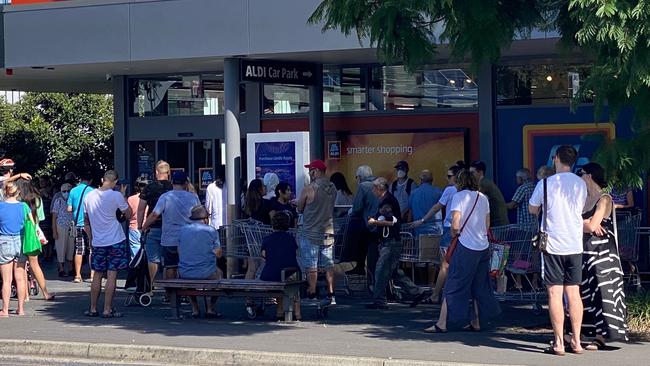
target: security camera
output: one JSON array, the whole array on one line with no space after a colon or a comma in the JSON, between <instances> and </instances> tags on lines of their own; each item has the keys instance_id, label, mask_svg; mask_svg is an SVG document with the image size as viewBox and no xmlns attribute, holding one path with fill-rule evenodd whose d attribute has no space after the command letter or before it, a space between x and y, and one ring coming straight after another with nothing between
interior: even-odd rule
<instances>
[{"instance_id":1,"label":"security camera","mask_svg":"<svg viewBox=\"0 0 650 366\"><path fill-rule=\"evenodd\" d=\"M112 79L112 74L108 73L105 75L106 81L111 81Z\"/></svg>"}]
</instances>

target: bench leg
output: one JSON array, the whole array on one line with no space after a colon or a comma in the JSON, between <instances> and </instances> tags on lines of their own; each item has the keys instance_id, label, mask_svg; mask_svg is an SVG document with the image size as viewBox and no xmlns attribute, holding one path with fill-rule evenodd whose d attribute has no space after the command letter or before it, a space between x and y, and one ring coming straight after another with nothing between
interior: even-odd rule
<instances>
[{"instance_id":1,"label":"bench leg","mask_svg":"<svg viewBox=\"0 0 650 366\"><path fill-rule=\"evenodd\" d=\"M176 320L180 319L180 298L179 300L177 289L171 289L173 290L169 290L170 301L170 305L172 309L172 319Z\"/></svg>"},{"instance_id":2,"label":"bench leg","mask_svg":"<svg viewBox=\"0 0 650 366\"><path fill-rule=\"evenodd\" d=\"M284 296L283 297L284 301L284 305L285 321L290 322L294 320L294 303L299 297L299 287L292 287L290 288L285 288Z\"/></svg>"}]
</instances>

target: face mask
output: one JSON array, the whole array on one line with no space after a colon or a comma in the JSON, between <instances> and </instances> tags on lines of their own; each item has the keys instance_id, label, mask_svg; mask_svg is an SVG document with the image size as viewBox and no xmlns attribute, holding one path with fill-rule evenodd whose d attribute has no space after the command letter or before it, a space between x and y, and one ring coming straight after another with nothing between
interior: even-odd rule
<instances>
[{"instance_id":1,"label":"face mask","mask_svg":"<svg viewBox=\"0 0 650 366\"><path fill-rule=\"evenodd\" d=\"M406 176L406 172L402 170L398 170L397 173L397 177L400 178L404 178Z\"/></svg>"},{"instance_id":2,"label":"face mask","mask_svg":"<svg viewBox=\"0 0 650 366\"><path fill-rule=\"evenodd\" d=\"M69 193L67 192L63 193L62 192L62 196L64 199L68 199L69 195Z\"/></svg>"}]
</instances>

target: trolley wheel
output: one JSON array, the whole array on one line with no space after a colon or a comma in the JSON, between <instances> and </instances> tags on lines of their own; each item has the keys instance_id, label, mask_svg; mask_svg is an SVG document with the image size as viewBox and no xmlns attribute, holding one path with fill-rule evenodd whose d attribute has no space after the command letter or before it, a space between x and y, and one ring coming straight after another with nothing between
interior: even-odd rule
<instances>
[{"instance_id":1,"label":"trolley wheel","mask_svg":"<svg viewBox=\"0 0 650 366\"><path fill-rule=\"evenodd\" d=\"M11 298L16 298L17 296L17 290L16 286L12 284L11 289Z\"/></svg>"},{"instance_id":2,"label":"trolley wheel","mask_svg":"<svg viewBox=\"0 0 650 366\"><path fill-rule=\"evenodd\" d=\"M542 305L538 303L534 303L532 306L533 313L536 315L541 315L543 311Z\"/></svg>"},{"instance_id":3,"label":"trolley wheel","mask_svg":"<svg viewBox=\"0 0 650 366\"><path fill-rule=\"evenodd\" d=\"M150 306L152 302L152 297L148 294L143 294L139 296L138 301L141 306L146 307Z\"/></svg>"},{"instance_id":4,"label":"trolley wheel","mask_svg":"<svg viewBox=\"0 0 650 366\"><path fill-rule=\"evenodd\" d=\"M248 319L252 320L256 319L257 315L258 315L256 309L254 305L247 305L246 308L247 315Z\"/></svg>"},{"instance_id":5,"label":"trolley wheel","mask_svg":"<svg viewBox=\"0 0 650 366\"><path fill-rule=\"evenodd\" d=\"M39 289L37 285L36 285L29 287L29 292L31 296L37 296L39 293Z\"/></svg>"}]
</instances>

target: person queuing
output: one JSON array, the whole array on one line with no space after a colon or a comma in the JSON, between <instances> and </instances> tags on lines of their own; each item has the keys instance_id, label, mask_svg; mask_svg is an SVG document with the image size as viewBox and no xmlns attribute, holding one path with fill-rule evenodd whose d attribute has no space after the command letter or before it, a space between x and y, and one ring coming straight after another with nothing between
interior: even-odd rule
<instances>
[{"instance_id":1,"label":"person queuing","mask_svg":"<svg viewBox=\"0 0 650 366\"><path fill-rule=\"evenodd\" d=\"M140 202L140 196L143 189L148 185L148 181L146 177L140 177L136 179L133 190L133 194L127 198L127 202L131 210L132 214L129 220L128 235L131 258L135 257L141 246L141 232L138 230L137 213Z\"/></svg>"},{"instance_id":2,"label":"person queuing","mask_svg":"<svg viewBox=\"0 0 650 366\"><path fill-rule=\"evenodd\" d=\"M84 314L90 317L99 317L98 304L102 286L102 278L106 278L103 310L101 314L102 318L120 318L123 314L113 309L113 300L116 287L117 273L128 268L128 246L125 234L117 216L118 212L125 217L131 217L132 211L124 197L126 185L121 185L121 191L114 190L118 182L118 174L113 170L107 170L103 176L102 184L99 188L88 193L83 203L84 209L84 221L89 233L89 240L92 244L91 257L91 267L94 273L91 285L89 309Z\"/></svg>"},{"instance_id":3,"label":"person queuing","mask_svg":"<svg viewBox=\"0 0 650 366\"><path fill-rule=\"evenodd\" d=\"M266 187L261 179L253 179L249 185L248 189L246 192L244 212L245 216L258 221L266 225L270 225L270 220L271 202L267 199L263 197L266 195Z\"/></svg>"},{"instance_id":4,"label":"person queuing","mask_svg":"<svg viewBox=\"0 0 650 366\"><path fill-rule=\"evenodd\" d=\"M516 172L516 180L518 187L515 192L511 201L506 204L506 208L510 210L516 209L517 217L517 224L522 225L536 225L537 220L535 215L529 214L527 205L534 190L535 186L531 179L530 170L523 167Z\"/></svg>"},{"instance_id":5,"label":"person queuing","mask_svg":"<svg viewBox=\"0 0 650 366\"><path fill-rule=\"evenodd\" d=\"M145 221L153 212L161 195L173 189L170 179L170 166L165 160L159 160L155 166L155 174L156 180L144 187L139 197L140 201L138 205L137 216L138 229L143 232L142 228ZM159 267L162 263L161 245L162 227L163 225L161 217L156 217L158 218L149 224L145 239L145 249L147 253L149 272L152 282L155 278Z\"/></svg>"},{"instance_id":6,"label":"person queuing","mask_svg":"<svg viewBox=\"0 0 650 366\"><path fill-rule=\"evenodd\" d=\"M264 185L266 189L265 192L264 198L268 200L271 200L276 197L275 194L275 189L277 185L278 185L280 181L278 176L274 173L270 172L264 175L263 180Z\"/></svg>"},{"instance_id":7,"label":"person queuing","mask_svg":"<svg viewBox=\"0 0 650 366\"><path fill-rule=\"evenodd\" d=\"M315 160L304 166L309 170L310 183L302 191L297 203L297 211L303 214L303 224L301 229L306 233L299 238L302 263L302 267L307 276L308 284L307 296L311 299L316 299L317 272L320 265L325 272L328 292L327 299L330 304L335 304L334 287L333 238L316 239L312 233L325 233L332 237L334 233L333 220L333 212L336 195L336 188L325 174L327 168L324 162L320 160Z\"/></svg>"},{"instance_id":8,"label":"person queuing","mask_svg":"<svg viewBox=\"0 0 650 366\"><path fill-rule=\"evenodd\" d=\"M12 281L14 278L16 284L18 305L16 311L16 315L24 315L24 305L27 287L23 276L23 272L18 263L18 260L21 254L21 232L27 219L32 220L31 211L26 203L19 201L19 191L17 185L12 181L7 182L5 181L2 188L4 200L0 202L0 273L2 277L2 309L0 312L0 318L5 318L9 317L9 309Z\"/></svg>"},{"instance_id":9,"label":"person queuing","mask_svg":"<svg viewBox=\"0 0 650 366\"><path fill-rule=\"evenodd\" d=\"M14 174L15 164L13 160L9 158L0 159L0 202L4 200L4 192L3 188L5 183L16 181L18 179L24 179L31 180L32 178L30 174L24 173Z\"/></svg>"},{"instance_id":10,"label":"person queuing","mask_svg":"<svg viewBox=\"0 0 650 366\"><path fill-rule=\"evenodd\" d=\"M354 196L348 185L344 175L339 172L334 172L330 177L330 181L336 186L337 192L335 203L334 216L335 218L339 218L347 216L348 212L354 201Z\"/></svg>"},{"instance_id":11,"label":"person queuing","mask_svg":"<svg viewBox=\"0 0 650 366\"><path fill-rule=\"evenodd\" d=\"M206 190L206 208L209 214L209 225L217 229L226 224L226 209L224 196L225 192L223 188L223 181L218 176L213 182L209 184Z\"/></svg>"},{"instance_id":12,"label":"person queuing","mask_svg":"<svg viewBox=\"0 0 650 366\"><path fill-rule=\"evenodd\" d=\"M613 218L616 213L612 196L603 193L603 188L608 187L603 168L598 163L587 163L576 173L585 181L587 188L587 199L584 212L582 216L584 220L583 225L582 281L580 287L580 292L584 309L582 325L582 333L593 340L584 349L591 350L600 350L605 348L606 340L628 340L627 334L628 328L626 321L627 316L623 275L620 258L617 245Z\"/></svg>"},{"instance_id":13,"label":"person queuing","mask_svg":"<svg viewBox=\"0 0 650 366\"><path fill-rule=\"evenodd\" d=\"M200 204L198 196L191 192L187 191L188 177L183 171L175 171L172 176L172 190L164 193L160 196L155 206L141 227L144 234L157 219L162 217L162 224L161 243L164 269L163 276L164 279L172 279L177 277L178 259L178 248L180 237L180 231L184 226L193 223L190 219L192 208Z\"/></svg>"},{"instance_id":14,"label":"person queuing","mask_svg":"<svg viewBox=\"0 0 650 366\"><path fill-rule=\"evenodd\" d=\"M490 179L485 176L486 166L484 162L480 161L475 161L470 166L470 171L478 178L480 190L488 198L490 205L490 214L491 226L496 227L510 224L509 223L504 196L496 184Z\"/></svg>"},{"instance_id":15,"label":"person queuing","mask_svg":"<svg viewBox=\"0 0 650 366\"><path fill-rule=\"evenodd\" d=\"M461 170L457 176L457 186L458 192L454 195L449 209L452 213L452 235L458 237L458 241L451 255L448 277L445 284L442 303L439 318L433 326L424 330L429 333L446 333L449 327L457 325L464 325L463 330L470 331L479 331L481 327L480 320L492 318L500 313L500 307L495 298L489 275L490 257L487 231L490 226L490 208L488 199L484 194L479 192L478 178L467 170ZM472 315L468 306L470 300L474 302Z\"/></svg>"},{"instance_id":16,"label":"person queuing","mask_svg":"<svg viewBox=\"0 0 650 366\"><path fill-rule=\"evenodd\" d=\"M40 197L38 191L31 180L21 179L15 180L19 190L20 200L27 204L31 212L34 224L38 231L38 223L45 217L43 207L43 202ZM44 299L50 301L55 299L55 295L49 293L45 277L40 265L38 258L39 254L41 254L41 250L29 252L23 251L19 263L29 262L30 269L40 288L43 295ZM21 267L25 285L27 284L27 273L24 265ZM27 300L29 297L28 291L26 292ZM41 244L48 244L42 242L41 240Z\"/></svg>"},{"instance_id":17,"label":"person queuing","mask_svg":"<svg viewBox=\"0 0 650 366\"><path fill-rule=\"evenodd\" d=\"M273 218L277 213L282 212L287 212L292 216L288 225L292 228L296 227L298 215L295 206L291 201L292 193L291 186L286 182L280 182L275 188L275 198L271 200L271 209L270 214L271 218L271 222L273 222Z\"/></svg>"},{"instance_id":18,"label":"person queuing","mask_svg":"<svg viewBox=\"0 0 650 366\"><path fill-rule=\"evenodd\" d=\"M203 205L199 204L191 208L189 220L190 218L191 222L181 228L179 237L178 252L179 261L178 266L178 271L179 277L183 279L206 280L215 280L223 277L217 267L217 260L222 254L221 245L217 229L208 224L209 213ZM210 319L220 317L215 308L217 297L213 295L206 304L206 309L205 318ZM190 301L192 308L192 318L200 318L200 311L196 296L190 296Z\"/></svg>"},{"instance_id":19,"label":"person queuing","mask_svg":"<svg viewBox=\"0 0 650 366\"><path fill-rule=\"evenodd\" d=\"M393 181L390 187L390 193L394 195L400 205L402 211L400 213L402 220L406 220L408 218L409 208L409 198L414 188L416 188L415 181L408 176L409 166L407 162L403 160L401 160L394 166L397 179Z\"/></svg>"},{"instance_id":20,"label":"person queuing","mask_svg":"<svg viewBox=\"0 0 650 366\"><path fill-rule=\"evenodd\" d=\"M542 226L548 237L547 247L543 253L543 280L548 292L549 311L555 339L545 352L557 355L565 355L564 326L564 300L567 299L572 331L570 349L576 353L582 353L583 349L580 343L580 337L583 314L583 307L579 286L582 282L583 226L582 214L587 196L586 182L571 172L571 167L577 162L577 151L572 146L564 145L557 149L553 162L557 173L537 183L529 204L529 211L535 215L542 214ZM545 184L547 193L545 199L544 189ZM547 204L542 208L546 199Z\"/></svg>"},{"instance_id":21,"label":"person queuing","mask_svg":"<svg viewBox=\"0 0 650 366\"><path fill-rule=\"evenodd\" d=\"M71 229L75 244L74 269L75 273L73 282L80 283L83 281L81 270L83 261L83 257L90 245L89 238L89 230L84 225L84 197L94 189L90 186L91 178L88 173L82 173L79 184L71 190L67 200L67 210L72 213L74 226ZM91 267L91 278L93 277Z\"/></svg>"},{"instance_id":22,"label":"person queuing","mask_svg":"<svg viewBox=\"0 0 650 366\"><path fill-rule=\"evenodd\" d=\"M451 242L452 238L451 230L452 216L451 210L448 208L451 204L453 196L457 193L456 182L456 177L458 173L464 166L464 162L460 161L455 165L448 168L447 175L447 180L448 184L437 203L419 220L414 221L414 226L418 227L431 219L436 214L445 208L445 217L443 223L443 230L440 242L440 253L441 263L431 297L427 302L434 304L439 302L440 295L447 277L449 265L445 259L446 252Z\"/></svg>"},{"instance_id":23,"label":"person queuing","mask_svg":"<svg viewBox=\"0 0 650 366\"><path fill-rule=\"evenodd\" d=\"M59 277L66 277L75 274L73 263L75 253L74 248L74 241L71 236L70 229L73 222L73 218L72 213L67 210L67 202L72 186L69 182L62 184L59 196L53 200L51 211L53 226L53 235L55 242L57 257Z\"/></svg>"},{"instance_id":24,"label":"person queuing","mask_svg":"<svg viewBox=\"0 0 650 366\"><path fill-rule=\"evenodd\" d=\"M349 229L351 233L348 242L357 244L349 248L350 253L345 252L345 256L355 262L355 268L347 272L348 275L366 275L368 279L368 286L372 288L375 266L378 257L377 244L377 238L374 231L371 231L366 220L377 212L379 202L376 196L372 193L374 177L371 167L367 165L362 165L357 168L355 178L357 181L357 190L350 213L351 219Z\"/></svg>"},{"instance_id":25,"label":"person queuing","mask_svg":"<svg viewBox=\"0 0 650 366\"><path fill-rule=\"evenodd\" d=\"M372 293L373 297L373 303L365 305L367 309L388 309L386 291L389 281L394 275L399 265L399 261L403 246L400 235L401 217L401 211L397 200L388 190L388 181L384 178L380 177L373 181L373 192L379 201L377 213L368 219L368 225L375 229L380 239L379 257L376 265L375 274L375 279ZM413 298L413 303L419 303L427 294L410 280L406 281L401 281L400 286L403 291Z\"/></svg>"}]
</instances>

